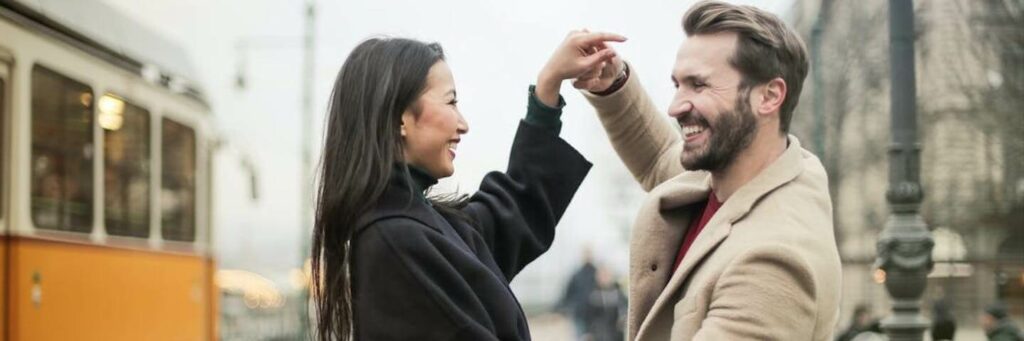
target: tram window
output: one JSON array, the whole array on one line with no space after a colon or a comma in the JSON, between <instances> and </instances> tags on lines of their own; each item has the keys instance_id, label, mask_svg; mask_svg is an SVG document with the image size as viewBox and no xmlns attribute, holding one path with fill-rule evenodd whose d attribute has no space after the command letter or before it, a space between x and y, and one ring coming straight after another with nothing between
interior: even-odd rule
<instances>
[{"instance_id":1,"label":"tram window","mask_svg":"<svg viewBox=\"0 0 1024 341\"><path fill-rule=\"evenodd\" d=\"M31 167L31 210L33 220L37 228L88 233L91 229L93 185L93 95L90 87L42 67L36 66L32 70Z\"/></svg>"},{"instance_id":2,"label":"tram window","mask_svg":"<svg viewBox=\"0 0 1024 341\"><path fill-rule=\"evenodd\" d=\"M196 218L195 209L196 205L196 140L194 130L184 125L165 118L162 122L162 180L160 200L161 206L162 235L164 239L178 241L194 241Z\"/></svg>"},{"instance_id":3,"label":"tram window","mask_svg":"<svg viewBox=\"0 0 1024 341\"><path fill-rule=\"evenodd\" d=\"M106 230L111 235L137 237L147 237L149 233L149 202L150 184L149 180L150 144L150 120L148 111L111 94L106 94L100 98L97 104L98 112L97 120L104 133L104 205Z\"/></svg>"}]
</instances>

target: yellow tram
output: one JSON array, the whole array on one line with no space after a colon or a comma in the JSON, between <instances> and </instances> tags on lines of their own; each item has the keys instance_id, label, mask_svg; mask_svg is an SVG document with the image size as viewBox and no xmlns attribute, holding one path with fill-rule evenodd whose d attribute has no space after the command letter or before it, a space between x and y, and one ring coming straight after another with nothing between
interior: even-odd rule
<instances>
[{"instance_id":1,"label":"yellow tram","mask_svg":"<svg viewBox=\"0 0 1024 341\"><path fill-rule=\"evenodd\" d=\"M216 145L210 109L199 90L191 84L188 63L182 51L100 3L82 0L53 2L0 0L0 235L0 339L5 340L205 340L216 339L217 300L211 242L211 158Z\"/></svg>"}]
</instances>

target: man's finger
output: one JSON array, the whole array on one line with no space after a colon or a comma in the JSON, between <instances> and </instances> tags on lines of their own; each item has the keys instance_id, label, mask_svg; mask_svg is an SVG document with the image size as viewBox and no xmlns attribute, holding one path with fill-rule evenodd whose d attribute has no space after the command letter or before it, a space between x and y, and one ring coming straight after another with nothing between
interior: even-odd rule
<instances>
[{"instance_id":1,"label":"man's finger","mask_svg":"<svg viewBox=\"0 0 1024 341\"><path fill-rule=\"evenodd\" d=\"M602 77L617 77L623 67L624 62L617 56L607 62L602 69L602 74L601 72Z\"/></svg>"},{"instance_id":2,"label":"man's finger","mask_svg":"<svg viewBox=\"0 0 1024 341\"><path fill-rule=\"evenodd\" d=\"M584 73L584 76L579 77L581 78L596 78L601 76L602 70L606 64L603 60L600 64Z\"/></svg>"},{"instance_id":3,"label":"man's finger","mask_svg":"<svg viewBox=\"0 0 1024 341\"><path fill-rule=\"evenodd\" d=\"M589 89L587 87L588 81L579 79L572 81L572 83L573 87L577 89L585 90Z\"/></svg>"},{"instance_id":4,"label":"man's finger","mask_svg":"<svg viewBox=\"0 0 1024 341\"><path fill-rule=\"evenodd\" d=\"M573 87L580 90L586 90L590 91L600 83L599 79L594 78L592 79L577 79L572 82Z\"/></svg>"}]
</instances>

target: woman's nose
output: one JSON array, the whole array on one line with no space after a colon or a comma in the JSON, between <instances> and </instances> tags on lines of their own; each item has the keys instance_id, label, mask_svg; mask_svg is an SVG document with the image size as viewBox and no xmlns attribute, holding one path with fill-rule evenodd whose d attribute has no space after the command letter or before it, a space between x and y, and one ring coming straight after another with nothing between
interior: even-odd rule
<instances>
[{"instance_id":1,"label":"woman's nose","mask_svg":"<svg viewBox=\"0 0 1024 341\"><path fill-rule=\"evenodd\" d=\"M459 113L458 118L458 126L457 126L459 135L460 134L464 134L468 133L469 129L468 123L465 119L461 113Z\"/></svg>"}]
</instances>

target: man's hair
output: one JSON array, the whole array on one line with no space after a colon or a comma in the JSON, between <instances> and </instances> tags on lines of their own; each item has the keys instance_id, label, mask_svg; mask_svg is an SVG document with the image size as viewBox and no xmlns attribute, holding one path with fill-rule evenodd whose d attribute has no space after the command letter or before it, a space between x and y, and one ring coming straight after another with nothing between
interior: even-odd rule
<instances>
[{"instance_id":1,"label":"man's hair","mask_svg":"<svg viewBox=\"0 0 1024 341\"><path fill-rule=\"evenodd\" d=\"M729 4L719 1L703 1L690 8L684 16L682 26L687 36L725 32L733 32L739 36L734 55L729 58L729 63L739 71L743 79L741 89L763 84L777 77L782 78L787 86L787 93L780 109L780 132L788 133L791 119L799 98L803 82L808 72L808 60L806 48L801 38L778 17L766 11L750 6Z\"/></svg>"}]
</instances>

